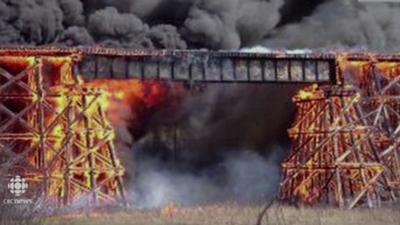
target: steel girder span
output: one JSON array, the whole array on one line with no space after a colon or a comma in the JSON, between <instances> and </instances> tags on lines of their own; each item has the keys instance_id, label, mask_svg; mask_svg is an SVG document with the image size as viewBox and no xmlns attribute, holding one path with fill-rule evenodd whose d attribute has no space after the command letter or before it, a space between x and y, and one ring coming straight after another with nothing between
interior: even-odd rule
<instances>
[{"instance_id":1,"label":"steel girder span","mask_svg":"<svg viewBox=\"0 0 400 225\"><path fill-rule=\"evenodd\" d=\"M264 82L300 83L331 82L335 80L335 55L331 54L287 54L283 52L263 53L248 53L237 51L222 51L184 50L139 50L104 48L56 48L26 48L0 49L0 55L33 55L37 57L54 56L71 56L75 59L74 64L75 74L80 74L85 80L98 79L153 79L169 81L208 82Z\"/></svg>"}]
</instances>

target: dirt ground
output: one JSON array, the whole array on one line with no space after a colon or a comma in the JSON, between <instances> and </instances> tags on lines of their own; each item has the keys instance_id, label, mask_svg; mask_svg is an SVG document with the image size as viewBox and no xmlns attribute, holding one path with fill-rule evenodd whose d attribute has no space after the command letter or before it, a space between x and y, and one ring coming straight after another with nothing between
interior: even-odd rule
<instances>
[{"instance_id":1,"label":"dirt ground","mask_svg":"<svg viewBox=\"0 0 400 225\"><path fill-rule=\"evenodd\" d=\"M262 210L263 206L242 206L235 204L224 204L222 205L212 205L200 207L181 208L170 205L160 210L127 210L110 213L96 213L64 216L62 217L53 217L45 220L45 225L132 225L256 225L259 215ZM376 209L366 209L342 210L330 208L299 208L275 205L268 209L262 220L262 225L289 225L293 224L304 225L382 225L400 225L400 207L391 207Z\"/></svg>"}]
</instances>

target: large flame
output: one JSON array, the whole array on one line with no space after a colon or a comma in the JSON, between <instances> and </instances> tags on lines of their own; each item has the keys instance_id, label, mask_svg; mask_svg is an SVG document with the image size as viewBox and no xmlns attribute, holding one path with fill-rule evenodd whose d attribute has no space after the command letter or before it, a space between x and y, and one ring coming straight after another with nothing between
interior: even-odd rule
<instances>
[{"instance_id":1,"label":"large flame","mask_svg":"<svg viewBox=\"0 0 400 225\"><path fill-rule=\"evenodd\" d=\"M101 101L101 103L106 110L108 115L108 118L114 126L119 126L129 122L130 129L134 132L140 130L149 117L159 110L177 105L181 100L185 90L183 85L179 83L168 83L155 80L94 80L86 83L85 86L99 88L105 91L105 94Z\"/></svg>"},{"instance_id":2,"label":"large flame","mask_svg":"<svg viewBox=\"0 0 400 225\"><path fill-rule=\"evenodd\" d=\"M0 146L8 145L9 149L1 148L2 157L8 151L16 156L9 159L13 166L3 176L23 176L30 184L32 196L36 190L40 190L49 201L58 204L69 204L80 198L88 197L88 203L116 202L124 198L122 182L122 177L124 170L114 150L114 129L110 124L105 111L108 106L108 90L87 84L80 78L75 77L73 71L73 60L71 56L38 57L30 56L0 56L0 66L3 71L3 75L0 80L0 104L2 108L1 119Z\"/></svg>"},{"instance_id":3,"label":"large flame","mask_svg":"<svg viewBox=\"0 0 400 225\"><path fill-rule=\"evenodd\" d=\"M323 96L322 92L319 92L317 91L319 87L318 84L314 84L312 85L299 90L297 94L294 97L294 99L305 100L310 100L315 98L319 98L323 97Z\"/></svg>"}]
</instances>

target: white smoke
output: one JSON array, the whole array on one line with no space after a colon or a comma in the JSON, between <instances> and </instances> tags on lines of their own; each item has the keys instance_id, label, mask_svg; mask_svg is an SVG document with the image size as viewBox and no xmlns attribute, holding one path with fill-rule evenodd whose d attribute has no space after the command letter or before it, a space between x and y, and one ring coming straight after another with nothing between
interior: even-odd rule
<instances>
[{"instance_id":1,"label":"white smoke","mask_svg":"<svg viewBox=\"0 0 400 225\"><path fill-rule=\"evenodd\" d=\"M268 47L257 45L259 46L250 47L246 48L242 48L238 51L245 53L281 53L283 52L287 54L305 54L312 53L313 51L313 50L305 48L306 49L278 49L266 48Z\"/></svg>"},{"instance_id":2,"label":"white smoke","mask_svg":"<svg viewBox=\"0 0 400 225\"><path fill-rule=\"evenodd\" d=\"M298 87L283 87L279 85L209 85L204 91L188 96L180 106L175 115L166 116L162 113L151 119L154 123L148 134L133 145L132 150L135 159L126 168L127 172L135 174L129 184L131 192L130 199L139 208L159 207L171 202L182 205L188 205L224 201L241 201L262 202L276 194L279 181L280 162L286 151L287 140L282 138L291 119L292 110L288 109L288 103L292 94ZM153 139L158 126L164 127L173 124L179 127L180 138L177 143L184 143L176 148L168 147L171 140Z\"/></svg>"},{"instance_id":3,"label":"white smoke","mask_svg":"<svg viewBox=\"0 0 400 225\"><path fill-rule=\"evenodd\" d=\"M266 199L276 194L280 173L280 167L274 155L266 159L254 152L250 151L237 151L233 154L228 156L219 164L211 167L199 174L195 174L183 171L179 172L160 167L160 162L149 160L140 163L139 169L141 173L135 180L135 185L130 197L133 202L135 207L142 208L156 208L161 207L169 203L185 206L189 205L223 201L243 201L262 202Z\"/></svg>"}]
</instances>

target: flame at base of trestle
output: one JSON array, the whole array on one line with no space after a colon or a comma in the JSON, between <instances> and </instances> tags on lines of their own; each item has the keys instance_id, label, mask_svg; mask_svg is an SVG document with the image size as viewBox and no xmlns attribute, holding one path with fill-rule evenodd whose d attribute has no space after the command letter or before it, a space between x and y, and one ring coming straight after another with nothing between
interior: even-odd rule
<instances>
[{"instance_id":1,"label":"flame at base of trestle","mask_svg":"<svg viewBox=\"0 0 400 225\"><path fill-rule=\"evenodd\" d=\"M115 136L114 131L107 118L106 107L103 103L104 96L108 93L100 88L90 87L80 80L74 78L72 69L73 57L1 56L0 61L0 66L3 71L0 80L0 119L0 143L2 147L2 161L0 171L4 174L3 178L8 180L16 176L23 177L28 185L13 185L9 186L29 196L42 196L49 204L64 205L83 202L95 205L100 204L108 204L123 203L125 198L122 178L124 171L115 152L113 141Z\"/></svg>"}]
</instances>

